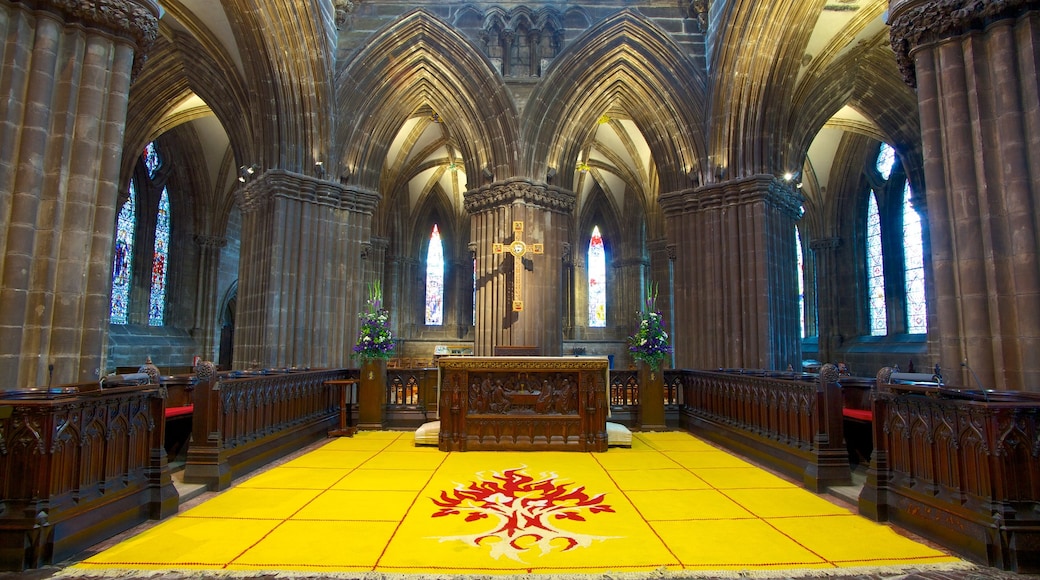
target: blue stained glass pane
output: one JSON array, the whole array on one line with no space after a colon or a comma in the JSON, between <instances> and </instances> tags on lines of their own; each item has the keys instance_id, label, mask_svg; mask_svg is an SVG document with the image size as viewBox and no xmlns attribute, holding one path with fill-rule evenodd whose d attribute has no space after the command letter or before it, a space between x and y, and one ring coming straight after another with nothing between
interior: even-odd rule
<instances>
[{"instance_id":1,"label":"blue stained glass pane","mask_svg":"<svg viewBox=\"0 0 1040 580\"><path fill-rule=\"evenodd\" d=\"M589 299L588 322L589 327L606 327L606 265L604 245L599 228L595 226L592 233L587 254L588 288Z\"/></svg>"},{"instance_id":2,"label":"blue stained glass pane","mask_svg":"<svg viewBox=\"0 0 1040 580\"><path fill-rule=\"evenodd\" d=\"M797 260L798 290L799 316L801 333L803 339L806 335L805 310L804 276L805 276L803 254L801 245L800 232L796 226L795 231L796 254Z\"/></svg>"},{"instance_id":3,"label":"blue stained glass pane","mask_svg":"<svg viewBox=\"0 0 1040 580\"><path fill-rule=\"evenodd\" d=\"M426 268L425 325L443 325L444 269L443 248L438 226L434 224L427 253Z\"/></svg>"},{"instance_id":4,"label":"blue stained glass pane","mask_svg":"<svg viewBox=\"0 0 1040 580\"><path fill-rule=\"evenodd\" d=\"M149 326L162 326L164 322L164 317L166 301L166 288L170 230L170 209L168 191L164 188L161 195L158 210L154 246L149 312Z\"/></svg>"},{"instance_id":5,"label":"blue stained glass pane","mask_svg":"<svg viewBox=\"0 0 1040 580\"><path fill-rule=\"evenodd\" d=\"M149 178L154 178L162 164L162 160L159 154L157 147L154 142L150 142L145 148L143 155L145 165L148 171Z\"/></svg>"},{"instance_id":6,"label":"blue stained glass pane","mask_svg":"<svg viewBox=\"0 0 1040 580\"><path fill-rule=\"evenodd\" d=\"M883 178L887 180L889 178L896 159L895 150L886 143L882 143L880 149L878 157L876 161L876 167Z\"/></svg>"},{"instance_id":7,"label":"blue stained glass pane","mask_svg":"<svg viewBox=\"0 0 1040 580\"><path fill-rule=\"evenodd\" d=\"M136 194L134 184L131 180L129 191L129 197L122 207L117 218L112 277L112 292L110 314L110 320L112 324L128 324L129 297L132 279L132 264L136 215L135 202Z\"/></svg>"},{"instance_id":8,"label":"blue stained glass pane","mask_svg":"<svg viewBox=\"0 0 1040 580\"><path fill-rule=\"evenodd\" d=\"M885 298L883 258L881 239L881 224L875 194L871 192L868 200L866 241L868 296L868 305L871 335L882 336L887 334L887 311Z\"/></svg>"},{"instance_id":9,"label":"blue stained glass pane","mask_svg":"<svg viewBox=\"0 0 1040 580\"><path fill-rule=\"evenodd\" d=\"M911 203L911 189L908 182L904 185L903 214L903 229L905 285L907 316L907 333L927 333L927 309L923 257L923 243L921 219L919 214L913 207Z\"/></svg>"}]
</instances>

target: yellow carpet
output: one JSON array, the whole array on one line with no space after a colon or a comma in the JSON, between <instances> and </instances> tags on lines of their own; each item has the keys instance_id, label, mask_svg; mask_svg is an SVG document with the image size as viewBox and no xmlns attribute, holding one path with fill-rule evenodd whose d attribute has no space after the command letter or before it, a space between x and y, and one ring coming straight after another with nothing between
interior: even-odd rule
<instances>
[{"instance_id":1,"label":"yellow carpet","mask_svg":"<svg viewBox=\"0 0 1040 580\"><path fill-rule=\"evenodd\" d=\"M64 570L65 575L85 576L130 569L254 573L265 571L334 574L512 575L535 574L569 575L615 573L661 577L735 573L754 576L852 573L865 570L967 566L961 560L900 535L888 526L872 522L683 432L635 433L631 449L613 448L606 453L500 452L443 453L433 447L414 447L411 432L361 432L356 437L334 439L317 449L245 481L203 503Z\"/></svg>"}]
</instances>

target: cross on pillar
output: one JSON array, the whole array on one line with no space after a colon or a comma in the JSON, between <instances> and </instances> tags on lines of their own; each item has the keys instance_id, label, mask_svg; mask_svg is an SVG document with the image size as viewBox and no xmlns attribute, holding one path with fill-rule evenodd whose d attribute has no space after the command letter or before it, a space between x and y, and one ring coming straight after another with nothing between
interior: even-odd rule
<instances>
[{"instance_id":1,"label":"cross on pillar","mask_svg":"<svg viewBox=\"0 0 1040 580\"><path fill-rule=\"evenodd\" d=\"M514 240L507 245L502 243L493 243L493 254L501 254L506 252L507 248L514 260L513 295L512 310L518 312L523 310L522 289L522 273L523 267L522 258L529 251L534 254L544 254L543 243L532 243L529 247L523 240L524 225L522 221L513 221L513 228Z\"/></svg>"}]
</instances>

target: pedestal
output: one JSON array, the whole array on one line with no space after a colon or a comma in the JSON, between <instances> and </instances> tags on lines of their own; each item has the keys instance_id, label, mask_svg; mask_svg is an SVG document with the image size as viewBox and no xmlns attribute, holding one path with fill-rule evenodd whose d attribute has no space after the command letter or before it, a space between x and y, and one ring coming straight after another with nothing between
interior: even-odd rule
<instances>
[{"instance_id":1,"label":"pedestal","mask_svg":"<svg viewBox=\"0 0 1040 580\"><path fill-rule=\"evenodd\" d=\"M668 430L665 421L664 398L664 387L663 370L652 370L650 366L642 363L638 363L639 395L638 428L643 431L657 431Z\"/></svg>"},{"instance_id":2,"label":"pedestal","mask_svg":"<svg viewBox=\"0 0 1040 580\"><path fill-rule=\"evenodd\" d=\"M371 359L363 362L361 368L361 375L359 383L358 402L358 430L379 430L383 428L386 396L386 359Z\"/></svg>"}]
</instances>

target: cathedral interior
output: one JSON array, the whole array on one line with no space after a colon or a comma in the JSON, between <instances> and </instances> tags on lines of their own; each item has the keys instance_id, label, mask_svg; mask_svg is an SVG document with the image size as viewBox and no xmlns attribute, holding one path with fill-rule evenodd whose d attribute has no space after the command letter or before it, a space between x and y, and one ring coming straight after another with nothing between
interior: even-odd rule
<instances>
[{"instance_id":1,"label":"cathedral interior","mask_svg":"<svg viewBox=\"0 0 1040 580\"><path fill-rule=\"evenodd\" d=\"M151 359L163 369L189 368L196 356L229 368L349 366L369 290L379 283L400 356L427 361L445 344L486 356L501 346L531 346L546 355L609 355L617 366L631 365L628 343L651 287L673 340L672 368L802 368L803 361L844 362L855 375L871 376L884 366L940 372L951 383L1017 390L1040 390L1040 220L1040 139L1036 3L921 0L646 0L447 2L428 0L118 0L102 3L0 0L0 88L0 366L9 388L87 381Z\"/></svg>"}]
</instances>

